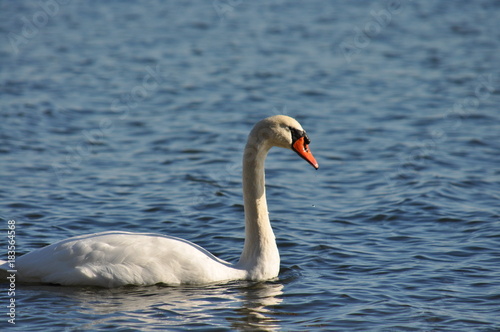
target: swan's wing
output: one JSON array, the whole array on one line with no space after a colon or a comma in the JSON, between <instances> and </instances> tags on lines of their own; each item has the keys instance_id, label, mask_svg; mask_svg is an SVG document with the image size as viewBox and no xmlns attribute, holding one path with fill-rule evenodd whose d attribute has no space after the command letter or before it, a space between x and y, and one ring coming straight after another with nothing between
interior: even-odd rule
<instances>
[{"instance_id":1,"label":"swan's wing","mask_svg":"<svg viewBox=\"0 0 500 332\"><path fill-rule=\"evenodd\" d=\"M16 261L19 281L50 283L66 285L92 285L106 287L115 287L129 284L138 285L194 283L205 283L243 277L242 271L235 269L228 263L217 258L204 249L188 241L173 237L144 233L114 232L105 232L67 239L37 250L20 257Z\"/></svg>"}]
</instances>

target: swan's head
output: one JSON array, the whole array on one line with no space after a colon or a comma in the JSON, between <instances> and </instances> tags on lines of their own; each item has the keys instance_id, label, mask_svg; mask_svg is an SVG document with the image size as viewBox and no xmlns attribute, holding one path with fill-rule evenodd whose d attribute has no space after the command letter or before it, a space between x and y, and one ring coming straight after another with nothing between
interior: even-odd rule
<instances>
[{"instance_id":1,"label":"swan's head","mask_svg":"<svg viewBox=\"0 0 500 332\"><path fill-rule=\"evenodd\" d=\"M311 152L309 148L310 140L299 122L289 116L281 115L275 115L262 120L256 124L250 135L250 141L253 137L257 142L270 146L276 146L293 150L316 169L320 168L318 164Z\"/></svg>"}]
</instances>

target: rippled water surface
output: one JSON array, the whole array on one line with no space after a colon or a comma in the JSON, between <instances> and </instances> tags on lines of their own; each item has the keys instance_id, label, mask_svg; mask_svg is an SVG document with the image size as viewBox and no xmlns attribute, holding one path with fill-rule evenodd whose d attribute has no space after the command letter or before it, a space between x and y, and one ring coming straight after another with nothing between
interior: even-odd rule
<instances>
[{"instance_id":1,"label":"rippled water surface","mask_svg":"<svg viewBox=\"0 0 500 332\"><path fill-rule=\"evenodd\" d=\"M16 220L16 250L19 255L69 236L109 230L163 233L185 238L234 263L243 246L243 212L240 177L242 149L251 126L263 117L282 113L296 117L308 132L320 169L316 171L290 151L274 149L267 160L268 204L282 259L279 279L260 283L240 282L204 287L128 287L113 290L16 284L16 326L7 323L8 285L4 285L0 294L1 328L17 328L22 331L51 330L255 330L288 331L322 330L355 331L500 331L500 38L498 1L251 1L88 2L0 1L0 219L2 259L6 257L8 220Z\"/></svg>"}]
</instances>

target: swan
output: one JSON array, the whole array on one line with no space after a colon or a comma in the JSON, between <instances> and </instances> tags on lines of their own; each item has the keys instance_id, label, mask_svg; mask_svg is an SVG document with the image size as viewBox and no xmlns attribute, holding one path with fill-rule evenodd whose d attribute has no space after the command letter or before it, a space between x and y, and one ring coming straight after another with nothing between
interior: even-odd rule
<instances>
[{"instance_id":1,"label":"swan","mask_svg":"<svg viewBox=\"0 0 500 332\"><path fill-rule=\"evenodd\" d=\"M33 251L17 258L14 262L0 261L0 269L3 277L15 275L15 281L27 283L42 283L72 286L96 286L110 288L128 285L144 285L165 284L170 285L219 283L234 280L245 280L260 281L272 279L278 276L280 264L280 257L268 214L265 190L264 162L270 148L276 146L293 150L316 169L320 168L308 146L310 141L301 125L293 118L282 115L275 115L264 119L255 124L248 137L243 156L243 190L245 221L245 238L243 251L238 262L232 264L216 257L202 247L183 239L170 236L148 233L136 233L120 231L111 231L72 237Z\"/></svg>"}]
</instances>

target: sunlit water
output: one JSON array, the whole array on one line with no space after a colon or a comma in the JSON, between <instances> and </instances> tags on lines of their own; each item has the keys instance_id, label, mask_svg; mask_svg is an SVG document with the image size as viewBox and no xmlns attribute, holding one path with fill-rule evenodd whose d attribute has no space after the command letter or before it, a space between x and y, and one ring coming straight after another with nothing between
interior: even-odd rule
<instances>
[{"instance_id":1,"label":"sunlit water","mask_svg":"<svg viewBox=\"0 0 500 332\"><path fill-rule=\"evenodd\" d=\"M240 180L242 147L253 124L263 117L283 113L296 117L310 134L312 150L321 166L318 172L290 151L274 149L267 160L268 204L282 259L279 279L260 283L240 282L204 287L134 287L109 290L16 284L16 328L23 331L53 330L254 330L287 331L322 330L359 331L500 331L500 38L498 1L362 1L348 2L236 1L216 0L212 2L96 2L12 1L0 3L0 190L2 259L6 258L8 220L16 220L16 250L19 255L69 236L108 230L164 233L191 240L230 262L238 259L243 243L243 212ZM7 322L8 284L0 292L1 329L15 327Z\"/></svg>"}]
</instances>

